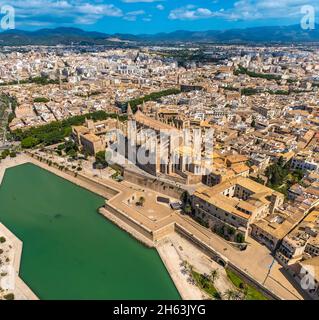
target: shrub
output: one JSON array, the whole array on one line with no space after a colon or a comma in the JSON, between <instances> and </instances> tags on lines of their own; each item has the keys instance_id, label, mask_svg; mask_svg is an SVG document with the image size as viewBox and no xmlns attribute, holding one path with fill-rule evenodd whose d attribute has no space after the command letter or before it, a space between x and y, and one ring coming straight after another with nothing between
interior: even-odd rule
<instances>
[{"instance_id":1,"label":"shrub","mask_svg":"<svg viewBox=\"0 0 319 320\"><path fill-rule=\"evenodd\" d=\"M9 156L10 152L9 150L3 150L1 154L1 158L4 159L8 158L6 157Z\"/></svg>"},{"instance_id":2,"label":"shrub","mask_svg":"<svg viewBox=\"0 0 319 320\"><path fill-rule=\"evenodd\" d=\"M145 199L144 197L140 197L139 201L142 207L143 205L144 207Z\"/></svg>"},{"instance_id":3,"label":"shrub","mask_svg":"<svg viewBox=\"0 0 319 320\"><path fill-rule=\"evenodd\" d=\"M42 97L38 97L34 99L34 102L37 103L48 103L50 100L48 98Z\"/></svg>"},{"instance_id":4,"label":"shrub","mask_svg":"<svg viewBox=\"0 0 319 320\"><path fill-rule=\"evenodd\" d=\"M45 145L50 145L58 143L63 142L65 137L68 137L71 133L71 125L80 125L84 123L86 119L91 119L95 121L108 119L109 118L117 118L121 121L126 121L128 117L124 116L120 116L114 113L109 114L103 111L99 111L91 113L72 117L64 120L52 122L48 124L41 126L36 127L32 127L26 130L18 129L11 133L16 141L23 141L24 148L31 148L41 143Z\"/></svg>"},{"instance_id":5,"label":"shrub","mask_svg":"<svg viewBox=\"0 0 319 320\"><path fill-rule=\"evenodd\" d=\"M27 137L22 140L21 143L22 148L27 149L33 148L34 147L39 144L39 140L36 138L29 136L31 137Z\"/></svg>"},{"instance_id":6,"label":"shrub","mask_svg":"<svg viewBox=\"0 0 319 320\"><path fill-rule=\"evenodd\" d=\"M14 294L13 293L9 293L9 294L4 295L4 299L7 300L14 300Z\"/></svg>"},{"instance_id":7,"label":"shrub","mask_svg":"<svg viewBox=\"0 0 319 320\"><path fill-rule=\"evenodd\" d=\"M241 243L243 243L245 240L245 238L243 234L239 233L236 235L236 242Z\"/></svg>"}]
</instances>

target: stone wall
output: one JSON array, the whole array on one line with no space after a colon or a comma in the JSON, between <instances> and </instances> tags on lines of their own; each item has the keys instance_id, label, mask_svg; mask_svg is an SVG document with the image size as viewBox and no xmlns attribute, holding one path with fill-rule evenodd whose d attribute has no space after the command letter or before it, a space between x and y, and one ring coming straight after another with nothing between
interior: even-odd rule
<instances>
[{"instance_id":1,"label":"stone wall","mask_svg":"<svg viewBox=\"0 0 319 320\"><path fill-rule=\"evenodd\" d=\"M272 300L281 300L281 298L280 298L260 283L251 277L246 273L235 265L230 262L228 264L228 269L229 269L240 276L245 282L258 290L265 296L269 299Z\"/></svg>"},{"instance_id":2,"label":"stone wall","mask_svg":"<svg viewBox=\"0 0 319 320\"><path fill-rule=\"evenodd\" d=\"M34 159L44 164L43 165L43 166L47 166L59 170L56 174L62 177L63 178L68 178L63 174L66 174L72 177L76 178L76 180L72 179L72 182L90 191L93 191L89 188L88 188L84 185L77 183L77 179L87 184L94 189L94 192L108 199L112 199L111 198L119 193L120 192L100 182L94 180L80 172L75 172L65 167L62 170L61 167L53 162L49 165L46 160L42 157L35 154L29 153L30 156Z\"/></svg>"},{"instance_id":3,"label":"stone wall","mask_svg":"<svg viewBox=\"0 0 319 320\"><path fill-rule=\"evenodd\" d=\"M94 180L80 173L78 173L77 176L78 179L90 184L96 188L99 188L105 195L105 191L109 195L108 199L110 199L112 198L120 192L106 185L101 182L94 181Z\"/></svg>"},{"instance_id":4,"label":"stone wall","mask_svg":"<svg viewBox=\"0 0 319 320\"><path fill-rule=\"evenodd\" d=\"M105 210L106 210L121 220L128 225L133 228L144 236L148 239L152 241L154 241L153 232L145 226L143 226L137 221L132 218L123 212L122 212L107 203L105 205Z\"/></svg>"},{"instance_id":5,"label":"stone wall","mask_svg":"<svg viewBox=\"0 0 319 320\"><path fill-rule=\"evenodd\" d=\"M166 237L166 236L175 232L175 224L174 222L164 227L153 232L153 235L154 241L158 241Z\"/></svg>"},{"instance_id":6,"label":"stone wall","mask_svg":"<svg viewBox=\"0 0 319 320\"><path fill-rule=\"evenodd\" d=\"M161 193L173 198L180 199L181 195L182 194L184 190L177 186L172 183L172 184L165 182L160 181L158 178L154 177L148 177L144 175L125 169L124 174L124 180L155 191L159 193Z\"/></svg>"}]
</instances>

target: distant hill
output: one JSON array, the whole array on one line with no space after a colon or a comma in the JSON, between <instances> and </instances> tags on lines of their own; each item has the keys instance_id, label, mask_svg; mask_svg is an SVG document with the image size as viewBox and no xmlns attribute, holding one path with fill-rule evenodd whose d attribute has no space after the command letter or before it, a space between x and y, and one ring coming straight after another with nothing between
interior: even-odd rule
<instances>
[{"instance_id":1,"label":"distant hill","mask_svg":"<svg viewBox=\"0 0 319 320\"><path fill-rule=\"evenodd\" d=\"M75 28L70 28L42 29L32 32L28 31L14 30L6 31L0 33L0 46L29 45L56 45L60 44L64 45L77 44L87 45L102 44L110 44L116 42L152 42L156 43L175 42L205 42L228 43L261 43L265 42L270 43L300 43L319 42L319 25L313 30L302 30L299 24L294 26L270 27L260 27L241 29L234 29L221 31L219 30L197 31L186 31L182 30L169 33L160 33L151 35L147 34L136 35L128 34L110 34L99 32L90 32Z\"/></svg>"},{"instance_id":2,"label":"distant hill","mask_svg":"<svg viewBox=\"0 0 319 320\"><path fill-rule=\"evenodd\" d=\"M60 28L52 29L42 29L35 31L10 30L0 33L0 45L2 46L6 45L10 46L21 45L56 45L60 44L69 45L73 43L80 44L104 44L110 36L106 34L97 32L89 32L76 28L64 28Z\"/></svg>"},{"instance_id":3,"label":"distant hill","mask_svg":"<svg viewBox=\"0 0 319 320\"><path fill-rule=\"evenodd\" d=\"M153 35L142 35L138 36L141 40L156 41L181 41L204 42L259 42L273 42L294 43L315 42L319 42L319 26L318 24L314 30L304 30L298 25L294 25L290 26L285 26L279 27L275 26L267 27L259 27L242 29L218 30L212 30L195 32L189 31L183 31L183 30L170 33L161 33Z\"/></svg>"}]
</instances>

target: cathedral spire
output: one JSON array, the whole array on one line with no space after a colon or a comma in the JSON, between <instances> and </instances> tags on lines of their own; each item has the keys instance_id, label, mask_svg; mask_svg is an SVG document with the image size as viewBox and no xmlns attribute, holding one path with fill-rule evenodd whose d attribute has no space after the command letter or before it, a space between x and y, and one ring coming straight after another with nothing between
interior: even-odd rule
<instances>
[{"instance_id":1,"label":"cathedral spire","mask_svg":"<svg viewBox=\"0 0 319 320\"><path fill-rule=\"evenodd\" d=\"M133 115L133 113L130 103L128 103L127 110L127 114L130 119Z\"/></svg>"}]
</instances>

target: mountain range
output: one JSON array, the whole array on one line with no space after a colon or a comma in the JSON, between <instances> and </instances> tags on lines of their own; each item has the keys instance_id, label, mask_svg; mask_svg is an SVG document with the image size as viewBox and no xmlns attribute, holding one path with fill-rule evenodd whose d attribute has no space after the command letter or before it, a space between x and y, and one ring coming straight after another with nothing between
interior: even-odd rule
<instances>
[{"instance_id":1,"label":"mountain range","mask_svg":"<svg viewBox=\"0 0 319 320\"><path fill-rule=\"evenodd\" d=\"M69 45L73 44L88 45L99 45L125 42L142 43L192 42L201 43L205 42L224 43L300 43L319 42L319 25L313 30L304 30L298 25L279 27L275 26L240 29L197 31L188 31L182 30L169 33L147 34L134 35L130 34L110 34L99 32L92 32L86 31L76 28L66 28L62 27L53 29L42 29L35 31L12 30L0 32L0 46L42 45Z\"/></svg>"}]
</instances>

